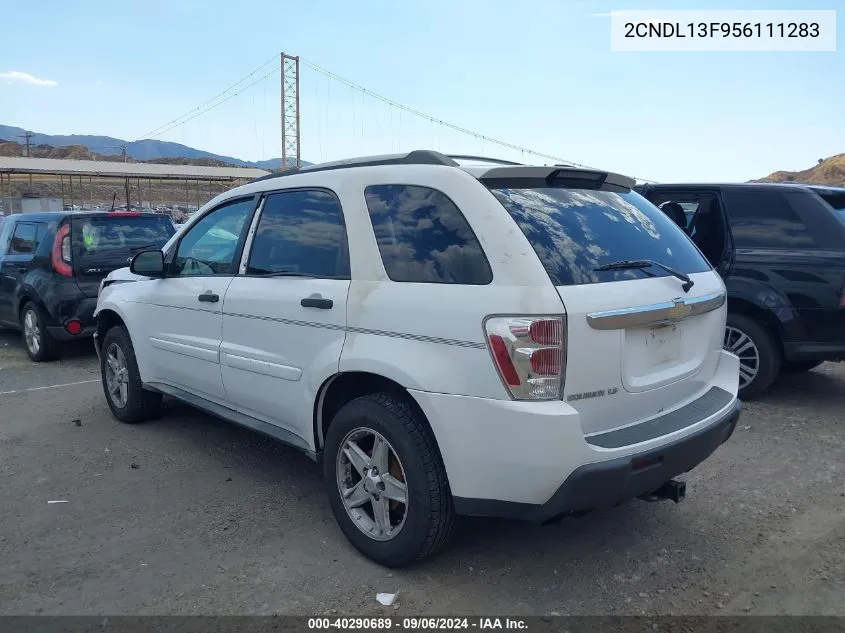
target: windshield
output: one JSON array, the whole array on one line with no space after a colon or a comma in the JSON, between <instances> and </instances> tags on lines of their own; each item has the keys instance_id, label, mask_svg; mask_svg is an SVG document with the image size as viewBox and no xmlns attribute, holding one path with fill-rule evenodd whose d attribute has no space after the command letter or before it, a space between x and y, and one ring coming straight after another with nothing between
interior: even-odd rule
<instances>
[{"instance_id":1,"label":"windshield","mask_svg":"<svg viewBox=\"0 0 845 633\"><path fill-rule=\"evenodd\" d=\"M175 231L170 220L166 215L158 216L98 216L72 219L74 256L84 259L99 257L111 258L118 257L127 258L141 250L161 248Z\"/></svg>"},{"instance_id":2,"label":"windshield","mask_svg":"<svg viewBox=\"0 0 845 633\"><path fill-rule=\"evenodd\" d=\"M555 285L573 285L670 275L668 271L657 266L623 270L595 270L603 266L625 260L652 260L681 273L689 274L709 271L711 267L682 230L663 213L636 192L620 193L590 190L549 188L513 189L505 188L491 190L514 219L528 239Z\"/></svg>"}]
</instances>

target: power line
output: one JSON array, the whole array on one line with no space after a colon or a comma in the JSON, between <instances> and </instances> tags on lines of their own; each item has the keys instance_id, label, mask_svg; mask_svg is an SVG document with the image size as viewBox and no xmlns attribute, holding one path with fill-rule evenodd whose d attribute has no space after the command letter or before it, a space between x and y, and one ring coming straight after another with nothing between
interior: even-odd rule
<instances>
[{"instance_id":1,"label":"power line","mask_svg":"<svg viewBox=\"0 0 845 633\"><path fill-rule=\"evenodd\" d=\"M135 140L140 140L163 134L166 128L171 129L196 117L192 116L179 124L182 119L196 112L205 106L213 102L252 77L263 68L272 63L278 60L278 56L274 56L255 69L247 75L210 99L200 104L190 111L138 138Z\"/></svg>"},{"instance_id":2,"label":"power line","mask_svg":"<svg viewBox=\"0 0 845 633\"><path fill-rule=\"evenodd\" d=\"M201 106L191 111L196 113L184 119L187 114L174 120L169 124L160 128L144 138L150 138L154 136L159 136L196 118L212 110L235 97L278 71L281 68L277 66L264 75L244 86L237 92L232 94L201 111L197 111ZM210 100L206 104L214 101Z\"/></svg>"},{"instance_id":3,"label":"power line","mask_svg":"<svg viewBox=\"0 0 845 633\"><path fill-rule=\"evenodd\" d=\"M591 168L586 165L573 161L540 152L479 133L450 122L445 121L395 101L381 94L370 90L350 80L340 76L304 58L300 57L301 62L310 68L330 78L398 109L451 129L503 147L553 161L557 163L564 163L570 166L585 168ZM646 179L638 178L636 179L645 182L654 182Z\"/></svg>"}]
</instances>

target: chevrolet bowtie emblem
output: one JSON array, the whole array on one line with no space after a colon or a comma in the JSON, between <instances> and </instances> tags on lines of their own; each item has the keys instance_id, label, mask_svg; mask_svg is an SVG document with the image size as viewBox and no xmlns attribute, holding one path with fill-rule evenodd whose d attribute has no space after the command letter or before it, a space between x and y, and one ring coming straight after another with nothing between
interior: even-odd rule
<instances>
[{"instance_id":1,"label":"chevrolet bowtie emblem","mask_svg":"<svg viewBox=\"0 0 845 633\"><path fill-rule=\"evenodd\" d=\"M692 311L692 307L683 300L684 299L676 298L673 301L673 307L668 311L667 320L672 321L678 321L684 319L690 315Z\"/></svg>"}]
</instances>

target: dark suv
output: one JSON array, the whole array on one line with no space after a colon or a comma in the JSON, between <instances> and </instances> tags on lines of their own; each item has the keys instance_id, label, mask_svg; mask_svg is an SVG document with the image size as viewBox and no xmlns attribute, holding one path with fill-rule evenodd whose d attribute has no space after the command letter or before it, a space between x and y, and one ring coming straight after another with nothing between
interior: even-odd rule
<instances>
[{"instance_id":1,"label":"dark suv","mask_svg":"<svg viewBox=\"0 0 845 633\"><path fill-rule=\"evenodd\" d=\"M120 213L51 212L8 215L0 225L0 326L10 326L22 330L27 351L32 361L47 361L58 357L61 352L61 342L91 336L97 327L93 316L100 282L110 271L127 266L136 252L150 248L161 248L175 231L168 216L159 214Z\"/></svg>"},{"instance_id":2,"label":"dark suv","mask_svg":"<svg viewBox=\"0 0 845 633\"><path fill-rule=\"evenodd\" d=\"M845 189L794 184L660 184L638 186L637 190L660 208L686 231L715 268L723 275L728 292L728 316L724 347L740 357L740 397L751 398L765 392L780 372L796 373L810 370L825 361L845 361Z\"/></svg>"}]
</instances>

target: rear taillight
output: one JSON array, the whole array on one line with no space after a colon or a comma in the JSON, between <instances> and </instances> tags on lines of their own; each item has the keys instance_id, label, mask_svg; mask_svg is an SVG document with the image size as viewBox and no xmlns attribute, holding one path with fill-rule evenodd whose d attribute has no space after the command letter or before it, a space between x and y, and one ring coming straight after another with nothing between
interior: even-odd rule
<instances>
[{"instance_id":1,"label":"rear taillight","mask_svg":"<svg viewBox=\"0 0 845 633\"><path fill-rule=\"evenodd\" d=\"M70 234L70 228L69 224L64 224L57 231L54 242L51 255L51 262L53 270L59 274L68 277L72 277Z\"/></svg>"},{"instance_id":2,"label":"rear taillight","mask_svg":"<svg viewBox=\"0 0 845 633\"><path fill-rule=\"evenodd\" d=\"M519 400L551 400L561 398L565 371L565 320L561 317L489 317L484 325L491 354L501 379L513 398Z\"/></svg>"}]
</instances>

